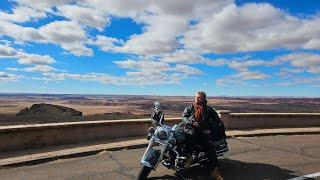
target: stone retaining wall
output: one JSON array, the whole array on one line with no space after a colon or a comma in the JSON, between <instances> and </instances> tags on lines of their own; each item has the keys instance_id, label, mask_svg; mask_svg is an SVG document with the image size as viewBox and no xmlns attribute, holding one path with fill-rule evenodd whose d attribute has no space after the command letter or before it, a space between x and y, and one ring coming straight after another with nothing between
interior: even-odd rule
<instances>
[{"instance_id":1,"label":"stone retaining wall","mask_svg":"<svg viewBox=\"0 0 320 180\"><path fill-rule=\"evenodd\" d=\"M118 138L122 138L146 135L148 127L150 127L151 123L149 119L137 119L135 120L113 120L101 121L79 122L54 123L46 124L26 125L4 126L0 126L0 151L20 150L24 149L57 145L78 143L99 140L105 140ZM221 117L225 124L227 129L250 129L288 127L320 127L320 113L231 113L228 111L219 111ZM180 122L181 118L167 118L168 125L172 125Z\"/></svg>"}]
</instances>

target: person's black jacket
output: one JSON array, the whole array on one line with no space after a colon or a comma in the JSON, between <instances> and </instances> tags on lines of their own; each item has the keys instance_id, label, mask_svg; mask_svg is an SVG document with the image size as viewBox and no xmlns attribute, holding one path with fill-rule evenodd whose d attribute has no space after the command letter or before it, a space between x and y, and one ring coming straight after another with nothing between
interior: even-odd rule
<instances>
[{"instance_id":1,"label":"person's black jacket","mask_svg":"<svg viewBox=\"0 0 320 180\"><path fill-rule=\"evenodd\" d=\"M212 131L213 139L216 140L221 140L222 138L226 138L225 129L225 127L222 121L216 111L211 107L206 105L204 108L204 114L203 119L199 122L198 123L201 131L210 130ZM182 115L182 121L187 122L185 123L191 124L196 121L195 120L194 117L195 109L194 105L190 105L186 107Z\"/></svg>"}]
</instances>

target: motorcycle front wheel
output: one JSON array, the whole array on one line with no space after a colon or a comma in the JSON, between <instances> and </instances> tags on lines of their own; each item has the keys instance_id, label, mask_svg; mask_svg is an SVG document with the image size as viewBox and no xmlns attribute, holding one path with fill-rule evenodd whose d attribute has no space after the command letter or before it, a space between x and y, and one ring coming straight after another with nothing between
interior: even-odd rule
<instances>
[{"instance_id":1,"label":"motorcycle front wheel","mask_svg":"<svg viewBox=\"0 0 320 180\"><path fill-rule=\"evenodd\" d=\"M152 169L153 168L148 167L143 165L141 169L137 179L140 180L145 180L148 176L150 173Z\"/></svg>"}]
</instances>

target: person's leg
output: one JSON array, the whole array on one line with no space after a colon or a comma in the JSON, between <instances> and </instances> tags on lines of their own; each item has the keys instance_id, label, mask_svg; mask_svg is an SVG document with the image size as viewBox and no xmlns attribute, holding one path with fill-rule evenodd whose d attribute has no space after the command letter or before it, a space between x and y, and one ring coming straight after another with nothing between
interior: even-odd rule
<instances>
[{"instance_id":1,"label":"person's leg","mask_svg":"<svg viewBox=\"0 0 320 180\"><path fill-rule=\"evenodd\" d=\"M209 139L208 135L204 134L199 134L199 141L198 141L202 146L206 152L209 160L209 168L211 177L212 177L217 180L223 180L223 178L218 168L219 164L218 163L217 155L216 154L215 147L209 143Z\"/></svg>"},{"instance_id":2,"label":"person's leg","mask_svg":"<svg viewBox=\"0 0 320 180\"><path fill-rule=\"evenodd\" d=\"M187 137L188 141L187 140L186 153L186 158L187 158L185 162L185 167L188 167L186 168L190 167L191 163L192 165L193 159L193 153L195 149L195 144L197 141L197 137L194 133L194 135L190 136Z\"/></svg>"},{"instance_id":3,"label":"person's leg","mask_svg":"<svg viewBox=\"0 0 320 180\"><path fill-rule=\"evenodd\" d=\"M210 166L210 170L212 170L219 165L216 153L214 146L209 143L209 139L208 135L201 133L199 133L198 137L198 141L202 147L203 147L207 154L211 168Z\"/></svg>"}]
</instances>

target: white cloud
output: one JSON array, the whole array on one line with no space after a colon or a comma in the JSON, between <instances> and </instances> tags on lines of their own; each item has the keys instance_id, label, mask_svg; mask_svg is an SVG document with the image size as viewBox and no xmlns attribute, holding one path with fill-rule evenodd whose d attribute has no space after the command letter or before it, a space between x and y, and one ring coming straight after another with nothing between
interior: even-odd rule
<instances>
[{"instance_id":1,"label":"white cloud","mask_svg":"<svg viewBox=\"0 0 320 180\"><path fill-rule=\"evenodd\" d=\"M51 8L61 5L64 5L72 2L75 0L47 0L43 1L33 0L13 0L15 1L19 4L24 6L31 7L38 10L42 10L50 12L52 12L52 10Z\"/></svg>"},{"instance_id":2,"label":"white cloud","mask_svg":"<svg viewBox=\"0 0 320 180\"><path fill-rule=\"evenodd\" d=\"M13 23L8 21L0 20L0 36L2 35L6 35L11 37L17 40L18 41L39 41L45 39L38 33L37 29L29 27L24 27Z\"/></svg>"},{"instance_id":3,"label":"white cloud","mask_svg":"<svg viewBox=\"0 0 320 180\"><path fill-rule=\"evenodd\" d=\"M262 80L266 79L271 78L271 76L258 71L252 71L244 70L246 71L241 71L236 74L227 76L216 80L216 84L220 86L225 86L229 85L236 86L252 86L252 84L249 84L244 81L253 80Z\"/></svg>"},{"instance_id":4,"label":"white cloud","mask_svg":"<svg viewBox=\"0 0 320 180\"><path fill-rule=\"evenodd\" d=\"M138 60L140 61L134 60L126 60L124 61L114 61L114 63L118 65L121 68L132 69L142 71L168 71L170 68L169 64L161 62L149 60Z\"/></svg>"},{"instance_id":5,"label":"white cloud","mask_svg":"<svg viewBox=\"0 0 320 180\"><path fill-rule=\"evenodd\" d=\"M250 85L243 81L254 80L261 80L265 79L272 78L272 76L258 71L250 70L248 69L258 66L263 66L267 67L274 66L279 66L283 65L288 62L290 64L285 66L287 68L281 68L279 72L274 74L283 78L287 78L289 82L282 82L275 84L281 86L287 86L297 84L297 79L299 78L296 74L307 72L317 74L315 73L320 73L320 57L318 54L310 53L293 53L285 55L276 57L272 60L268 61L264 61L259 59L251 59L251 57L238 58L234 58L227 60L226 64L232 69L239 71L235 74L226 76L219 79L215 82L219 85L228 85L233 84Z\"/></svg>"},{"instance_id":6,"label":"white cloud","mask_svg":"<svg viewBox=\"0 0 320 180\"><path fill-rule=\"evenodd\" d=\"M301 66L299 67L308 66L319 66L320 64L320 55L312 53L292 53L287 55L281 56L276 58L276 61L280 61L285 62L289 61L292 66Z\"/></svg>"},{"instance_id":7,"label":"white cloud","mask_svg":"<svg viewBox=\"0 0 320 180\"><path fill-rule=\"evenodd\" d=\"M0 18L0 35L6 35L12 37L18 41L22 42L24 41L42 43L50 43L60 45L61 48L77 56L90 56L93 54L92 50L85 46L88 40L86 32L84 29L85 26L93 27L101 30L109 23L109 19L98 13L98 12L91 8L82 7L74 5L69 5L67 4L73 2L73 0L42 1L40 2L32 0L22 0L17 2L17 8L14 9L13 14L6 14ZM42 26L37 29L32 27L27 27L15 24L8 21L23 22L35 19L46 17L46 13L57 15L57 13L61 13L65 18L73 20L71 21L62 20L60 21L52 21L47 24ZM58 9L58 12L54 7Z\"/></svg>"},{"instance_id":8,"label":"white cloud","mask_svg":"<svg viewBox=\"0 0 320 180\"><path fill-rule=\"evenodd\" d=\"M43 73L43 75L47 78L54 80L56 80L73 79L87 81L98 81L102 83L113 83L117 80L116 79L112 79L112 77L106 74L91 73L87 74L83 74L67 73L55 73L49 72L51 73Z\"/></svg>"},{"instance_id":9,"label":"white cloud","mask_svg":"<svg viewBox=\"0 0 320 180\"><path fill-rule=\"evenodd\" d=\"M127 72L127 75L124 80L123 84L140 85L149 85L168 84L177 84L183 78L177 78L172 74L167 73L159 71L153 71L155 72L149 71L145 71L147 72Z\"/></svg>"},{"instance_id":10,"label":"white cloud","mask_svg":"<svg viewBox=\"0 0 320 180\"><path fill-rule=\"evenodd\" d=\"M240 71L243 70L247 70L249 66L250 67L261 66L270 66L280 64L273 61L265 61L258 59L253 59L252 60L250 56L246 56L239 58L229 58L231 59L223 58L213 59L205 58L201 55L195 52L187 50L177 50L176 52L172 53L165 54L164 56L159 59L162 62L170 63L185 64L204 64L208 66L213 66L213 67L226 65L233 69Z\"/></svg>"},{"instance_id":11,"label":"white cloud","mask_svg":"<svg viewBox=\"0 0 320 180\"><path fill-rule=\"evenodd\" d=\"M41 72L46 73L54 71L59 71L55 68L47 65L36 65L32 67L23 68L19 69L20 68L6 68L6 70L12 71L16 71L31 72Z\"/></svg>"},{"instance_id":12,"label":"white cloud","mask_svg":"<svg viewBox=\"0 0 320 180\"><path fill-rule=\"evenodd\" d=\"M290 86L295 85L291 82L278 82L280 83L276 83L275 85L280 86Z\"/></svg>"},{"instance_id":13,"label":"white cloud","mask_svg":"<svg viewBox=\"0 0 320 180\"><path fill-rule=\"evenodd\" d=\"M6 70L11 71L20 71L20 69L18 68L6 68Z\"/></svg>"},{"instance_id":14,"label":"white cloud","mask_svg":"<svg viewBox=\"0 0 320 180\"><path fill-rule=\"evenodd\" d=\"M256 72L245 71L241 71L243 72L239 72L238 74L232 76L232 77L237 78L239 78L245 80L261 79L266 79L271 77L271 76L260 72L254 71Z\"/></svg>"},{"instance_id":15,"label":"white cloud","mask_svg":"<svg viewBox=\"0 0 320 180\"><path fill-rule=\"evenodd\" d=\"M235 74L231 75L218 79L216 82L218 85L227 84L229 85L235 83L244 86L244 85L248 86L249 84L245 83L245 81L252 80L261 80L271 78L271 76L261 72L249 70L250 67L263 66L271 66L280 64L273 61L265 61L258 59L251 59L251 57L247 55L243 57L237 57L229 59L222 58L216 59L209 59L202 56L192 51L188 50L179 50L175 52L167 54L163 57L159 59L162 62L170 63L187 64L204 64L208 66L223 66L225 65L232 69L239 71ZM187 72L188 67L184 67L185 71ZM194 74L201 74L201 71L200 71ZM182 65L176 65L179 66L184 66Z\"/></svg>"},{"instance_id":16,"label":"white cloud","mask_svg":"<svg viewBox=\"0 0 320 180\"><path fill-rule=\"evenodd\" d=\"M199 69L186 65L177 64L173 67L171 67L168 63L160 62L162 61L148 60L127 60L123 61L115 61L113 62L119 66L117 67L128 69L137 70L143 72L149 72L153 73L169 71L177 72L182 73L187 75L196 74L200 74L202 73Z\"/></svg>"},{"instance_id":17,"label":"white cloud","mask_svg":"<svg viewBox=\"0 0 320 180\"><path fill-rule=\"evenodd\" d=\"M276 57L274 61L274 62L279 63L289 62L290 65L295 67L298 68L304 69L308 72L318 74L316 73L320 73L320 56L319 54L311 53L292 53L287 55Z\"/></svg>"},{"instance_id":18,"label":"white cloud","mask_svg":"<svg viewBox=\"0 0 320 180\"><path fill-rule=\"evenodd\" d=\"M85 45L88 40L86 33L83 29L77 22L71 21L55 21L40 27L39 29L27 27L20 26L12 23L0 20L0 34L6 35L14 38L18 41L23 41L43 43L51 43L60 45L64 49L78 56L91 56L93 52Z\"/></svg>"},{"instance_id":19,"label":"white cloud","mask_svg":"<svg viewBox=\"0 0 320 180\"><path fill-rule=\"evenodd\" d=\"M219 10L223 7L233 2L233 0L200 0L196 1L190 0L175 0L177 1L164 0L160 1L152 0L126 1L128 0L81 0L76 3L83 6L89 6L94 8L101 12L115 15L121 17L128 17L135 18L144 13L149 13L163 15L167 15L174 16L182 18L195 18L202 17L207 15L207 13L211 13Z\"/></svg>"},{"instance_id":20,"label":"white cloud","mask_svg":"<svg viewBox=\"0 0 320 180\"><path fill-rule=\"evenodd\" d=\"M175 16L169 16L161 15L163 16L153 15L140 16L139 20L146 24L145 30L142 34L136 35L132 35L122 48L122 51L130 53L148 55L162 55L166 53L174 52L178 46L178 43L176 39L178 35L184 32L188 26L188 21L184 19L173 17Z\"/></svg>"},{"instance_id":21,"label":"white cloud","mask_svg":"<svg viewBox=\"0 0 320 180\"><path fill-rule=\"evenodd\" d=\"M178 64L173 68L170 70L175 71L182 73L186 75L189 75L202 74L202 71L198 69L187 65L182 65Z\"/></svg>"},{"instance_id":22,"label":"white cloud","mask_svg":"<svg viewBox=\"0 0 320 180\"><path fill-rule=\"evenodd\" d=\"M108 16L119 17L129 17L143 26L143 32L139 34L133 34L125 43L120 39L109 38L99 39L99 34L95 44L105 51L128 53L140 55L151 55L162 56L168 53L173 53L182 47L195 50L197 57L200 53L251 51L281 48L296 49L302 48L320 49L319 20L318 16L307 19L302 19L291 15L266 3L252 3L237 7L232 0L202 0L198 1L186 0L179 0L174 2L167 0L160 1L148 0L136 1L116 0L83 0L79 1L63 0L39 2L32 0L17 1L17 6L12 14L5 13L0 24L0 34L8 35L20 41L25 41L57 44L67 51L78 56L91 56L94 52L85 45L92 41L87 35L88 31L86 27L95 28L101 31L111 22ZM45 17L47 13L62 16L72 21L58 21L52 22L37 29L29 27L25 27L11 23L5 20L12 19L18 21L26 21ZM204 59L206 64L224 63L222 59L213 63ZM190 21L196 22L190 30Z\"/></svg>"},{"instance_id":23,"label":"white cloud","mask_svg":"<svg viewBox=\"0 0 320 180\"><path fill-rule=\"evenodd\" d=\"M265 50L281 48L292 49L306 48L319 49L318 42L320 38L320 28L319 24L320 20L318 16L308 19L301 19L291 16L287 13L268 4L262 3L258 4L252 3L241 6L231 5L223 9L220 12L211 14L205 19L197 24L189 31L185 35L185 37L182 41L186 47L203 53L223 53L228 52L251 51Z\"/></svg>"},{"instance_id":24,"label":"white cloud","mask_svg":"<svg viewBox=\"0 0 320 180\"><path fill-rule=\"evenodd\" d=\"M294 69L283 68L279 70L281 71L280 72L276 74L282 77L289 77L293 74L301 73L305 71L301 69Z\"/></svg>"},{"instance_id":25,"label":"white cloud","mask_svg":"<svg viewBox=\"0 0 320 180\"><path fill-rule=\"evenodd\" d=\"M141 60L136 60L114 61L115 65L116 64L121 68L130 69L134 71L127 72L127 76L124 78L126 83L133 84L141 85L162 84L174 84L178 83L182 80L187 79L192 75L202 74L202 71L196 68L186 65L180 65L178 64L174 66L170 66L169 64L163 62L152 60L143 60L139 59Z\"/></svg>"},{"instance_id":26,"label":"white cloud","mask_svg":"<svg viewBox=\"0 0 320 180\"><path fill-rule=\"evenodd\" d=\"M200 55L194 52L185 50L181 49L183 50L178 50L173 53L168 53L164 55L161 59L162 62L170 63L185 64L194 64L207 63L210 61L204 58Z\"/></svg>"},{"instance_id":27,"label":"white cloud","mask_svg":"<svg viewBox=\"0 0 320 180\"><path fill-rule=\"evenodd\" d=\"M197 20L205 16L208 12L212 13L217 11L221 8L232 2L233 1L224 1L218 0L214 1L202 0L201 1L181 0L173 2L168 0L160 1L133 1L128 4L128 1L100 1L98 0L93 2L86 1L89 6L97 8L102 12L109 13L124 17L128 16L145 26L143 28L143 33L139 34L135 34L130 37L128 41L121 46L115 49L119 52L147 55L162 55L166 53L171 53L175 51L179 45L178 38L183 35L188 28L190 21L195 19ZM111 49L109 48L101 48L107 52ZM101 7L105 7L102 10Z\"/></svg>"},{"instance_id":28,"label":"white cloud","mask_svg":"<svg viewBox=\"0 0 320 180\"><path fill-rule=\"evenodd\" d=\"M11 58L16 56L17 54L16 50L15 49L11 47L6 45L1 45L0 43L0 58Z\"/></svg>"},{"instance_id":29,"label":"white cloud","mask_svg":"<svg viewBox=\"0 0 320 180\"><path fill-rule=\"evenodd\" d=\"M3 82L15 81L19 80L22 76L12 74L4 72L1 72L0 70L0 83Z\"/></svg>"},{"instance_id":30,"label":"white cloud","mask_svg":"<svg viewBox=\"0 0 320 180\"><path fill-rule=\"evenodd\" d=\"M77 22L73 21L55 21L40 27L39 29L39 33L46 37L46 39L50 40L54 42L70 43L76 41L82 41L86 40L86 34L85 32Z\"/></svg>"},{"instance_id":31,"label":"white cloud","mask_svg":"<svg viewBox=\"0 0 320 180\"><path fill-rule=\"evenodd\" d=\"M98 46L102 50L108 52L120 52L121 46L122 46L124 42L121 40L114 38L104 36L100 35L99 34L96 38L96 40L91 40L89 43L89 44Z\"/></svg>"},{"instance_id":32,"label":"white cloud","mask_svg":"<svg viewBox=\"0 0 320 180\"><path fill-rule=\"evenodd\" d=\"M106 13L109 14L120 17L135 17L140 13L146 11L151 3L151 1L149 0L129 1L125 0L81 0L76 2L78 5L91 7L104 14Z\"/></svg>"},{"instance_id":33,"label":"white cloud","mask_svg":"<svg viewBox=\"0 0 320 180\"><path fill-rule=\"evenodd\" d=\"M135 74L142 73L146 69L150 71L157 71L157 69L161 69L163 71L170 71L170 70L178 72L180 69L185 75L189 72L193 72L193 74L201 74L202 72L196 68L189 66L184 65L187 64L205 64L209 66L221 66L226 65L230 68L235 70L238 72L235 74L226 76L221 78L216 81L218 85L225 84L230 85L234 83L239 84L243 86L252 86L245 81L256 80L262 80L272 78L272 76L256 70L252 70L251 68L262 66L279 66L288 61L296 69L283 68L280 72L275 74L283 77L291 77L290 74L295 74L304 72L304 69L297 69L298 65L304 68L307 72L314 73L320 72L317 65L319 61L317 60L319 55L313 54L309 54L293 53L288 55L277 57L272 60L266 61L258 59L253 59L249 56L239 57L241 58L221 59L212 60L186 50L180 50L173 53L168 53L164 57L160 57L157 61L152 60L142 61L132 60L115 62L119 67L136 70L140 71ZM176 64L176 67L171 67L168 63ZM298 59L302 57L306 60ZM158 66L162 64L162 68Z\"/></svg>"},{"instance_id":34,"label":"white cloud","mask_svg":"<svg viewBox=\"0 0 320 180\"><path fill-rule=\"evenodd\" d=\"M162 56L159 58L158 58L160 62L172 64L179 64L183 65L198 64L204 64L210 66L222 66L228 64L228 59L221 58L217 59L211 59L205 58L199 54L198 54L194 52L182 49L180 50L176 50L175 52L171 53L167 53Z\"/></svg>"},{"instance_id":35,"label":"white cloud","mask_svg":"<svg viewBox=\"0 0 320 180\"><path fill-rule=\"evenodd\" d=\"M139 34L135 34L131 35L129 39L125 42L121 40L113 38L98 35L96 39L98 39L92 44L98 45L103 51L110 52L118 52L134 54L141 55L149 55L153 56L162 55L166 53L170 53L175 51L179 44L176 39L178 35L182 34L186 29L188 24L188 20L181 19L174 17L153 15L147 14L139 17L139 21L144 24L144 29L143 33Z\"/></svg>"},{"instance_id":36,"label":"white cloud","mask_svg":"<svg viewBox=\"0 0 320 180\"><path fill-rule=\"evenodd\" d=\"M320 77L302 77L304 78L298 77L300 78L294 78L293 82L294 84L307 83L316 83L318 82L319 84L320 80Z\"/></svg>"},{"instance_id":37,"label":"white cloud","mask_svg":"<svg viewBox=\"0 0 320 180\"><path fill-rule=\"evenodd\" d=\"M102 83L106 84L123 85L147 85L170 84L176 84L181 82L182 80L187 79L192 75L200 74L202 73L199 69L186 65L177 65L172 67L167 63L151 60L143 60L136 60L114 61L114 62L118 67L132 70L127 72L124 76L116 76L108 74L100 73L89 73L85 74L67 73L59 73L53 72L43 73L43 78L36 80L41 80L50 81L48 80L61 81L67 79L71 79L85 81L93 81Z\"/></svg>"},{"instance_id":38,"label":"white cloud","mask_svg":"<svg viewBox=\"0 0 320 180\"><path fill-rule=\"evenodd\" d=\"M227 63L230 68L235 69L239 71L241 71L245 70L249 67L260 66L267 66L272 65L272 62L265 61L261 60L255 60L249 59L251 60L231 60Z\"/></svg>"},{"instance_id":39,"label":"white cloud","mask_svg":"<svg viewBox=\"0 0 320 180\"><path fill-rule=\"evenodd\" d=\"M320 73L320 66L319 55L311 53L294 53L276 58L272 61L265 61L248 57L238 59L234 58L222 58L214 59L206 58L205 53L217 53L266 50L283 48L288 49L320 49L320 15L306 18L295 17L284 11L265 3L251 3L240 6L235 5L232 0L179 0L175 1L165 0L160 1L150 0L131 1L123 0L82 0L78 1L70 0L51 0L45 1L19 0L10 13L0 12L0 36L8 36L19 42L34 42L40 44L54 44L60 46L63 50L77 56L93 56L93 51L90 46L98 46L101 51L127 53L142 57L137 60L113 61L117 66L126 70L126 75L122 76L94 73L83 74L63 73L53 72L58 70L48 65L56 62L51 56L47 55L30 54L13 48L8 45L0 45L0 58L16 58L20 64L31 64L36 66L19 69L20 71L37 72L43 72L46 79L73 79L115 84L131 84L138 85L176 83L193 75L202 74L201 70L191 66L196 63L214 67L223 66L236 70L236 74L230 75L217 80L217 83L232 82L243 84L250 80L262 80L272 77L268 74L252 69L259 66L275 66L287 63L291 66L286 69L282 69L278 75L297 74L301 72ZM142 26L142 34L133 34L126 40L105 36L104 30L114 19L129 18ZM28 26L22 23L53 16L61 16L62 20L51 21L47 24L37 27ZM11 67L11 71L17 70Z\"/></svg>"},{"instance_id":40,"label":"white cloud","mask_svg":"<svg viewBox=\"0 0 320 180\"><path fill-rule=\"evenodd\" d=\"M320 73L320 66L317 66L313 67L309 67L307 71L307 72L311 73L318 74Z\"/></svg>"},{"instance_id":41,"label":"white cloud","mask_svg":"<svg viewBox=\"0 0 320 180\"><path fill-rule=\"evenodd\" d=\"M22 52L18 52L17 56L18 60L18 63L23 64L51 64L56 62L51 56L47 55L30 54Z\"/></svg>"},{"instance_id":42,"label":"white cloud","mask_svg":"<svg viewBox=\"0 0 320 180\"><path fill-rule=\"evenodd\" d=\"M43 79L37 79L39 80L43 80L48 81L52 80L57 81L61 81L67 79L71 79L83 81L90 81L99 82L104 84L123 85L151 85L166 84L179 83L179 81L183 78L177 78L175 74L170 75L165 73L159 72L127 72L126 76L120 77L122 76L112 76L107 74L99 73L78 74L70 73L43 73L44 77Z\"/></svg>"},{"instance_id":43,"label":"white cloud","mask_svg":"<svg viewBox=\"0 0 320 180\"><path fill-rule=\"evenodd\" d=\"M39 28L39 34L46 38L45 39L41 41L51 43L58 44L64 49L78 56L86 55L88 56L92 55L92 50L86 47L85 44L87 42L87 38L86 33L83 29L77 22L73 21L55 21L43 26Z\"/></svg>"},{"instance_id":44,"label":"white cloud","mask_svg":"<svg viewBox=\"0 0 320 180\"><path fill-rule=\"evenodd\" d=\"M8 45L12 44L12 42L8 40L2 39L0 39L0 45Z\"/></svg>"},{"instance_id":45,"label":"white cloud","mask_svg":"<svg viewBox=\"0 0 320 180\"><path fill-rule=\"evenodd\" d=\"M63 6L59 6L58 9L59 10L61 15L71 20L79 22L79 24L91 27L91 28L95 28L101 31L105 28L104 27L110 23L110 19L105 15L92 8L86 7L82 7L75 5L65 5Z\"/></svg>"},{"instance_id":46,"label":"white cloud","mask_svg":"<svg viewBox=\"0 0 320 180\"><path fill-rule=\"evenodd\" d=\"M312 39L305 44L304 45L303 47L306 49L319 49L320 45L320 38L316 39ZM313 24L316 25L316 23ZM319 21L318 24L320 23Z\"/></svg>"},{"instance_id":47,"label":"white cloud","mask_svg":"<svg viewBox=\"0 0 320 180\"><path fill-rule=\"evenodd\" d=\"M23 52L19 50L17 50L7 45L1 45L0 43L0 58L12 58L17 59L19 64L41 64L51 64L56 62L51 56L47 55L31 54Z\"/></svg>"},{"instance_id":48,"label":"white cloud","mask_svg":"<svg viewBox=\"0 0 320 180\"><path fill-rule=\"evenodd\" d=\"M0 20L3 20L15 22L26 22L43 18L47 17L46 12L37 10L27 7L20 6L13 9L13 13L9 14L11 13L0 12Z\"/></svg>"},{"instance_id":49,"label":"white cloud","mask_svg":"<svg viewBox=\"0 0 320 180\"><path fill-rule=\"evenodd\" d=\"M235 2L232 0L200 0L196 1L192 0L178 0L174 1L168 0L163 0L161 1L153 1L154 4L152 4L151 9L160 14L168 14L176 16L182 18L194 19L198 20L203 18L207 16L209 14L214 13L219 11L224 7Z\"/></svg>"}]
</instances>

